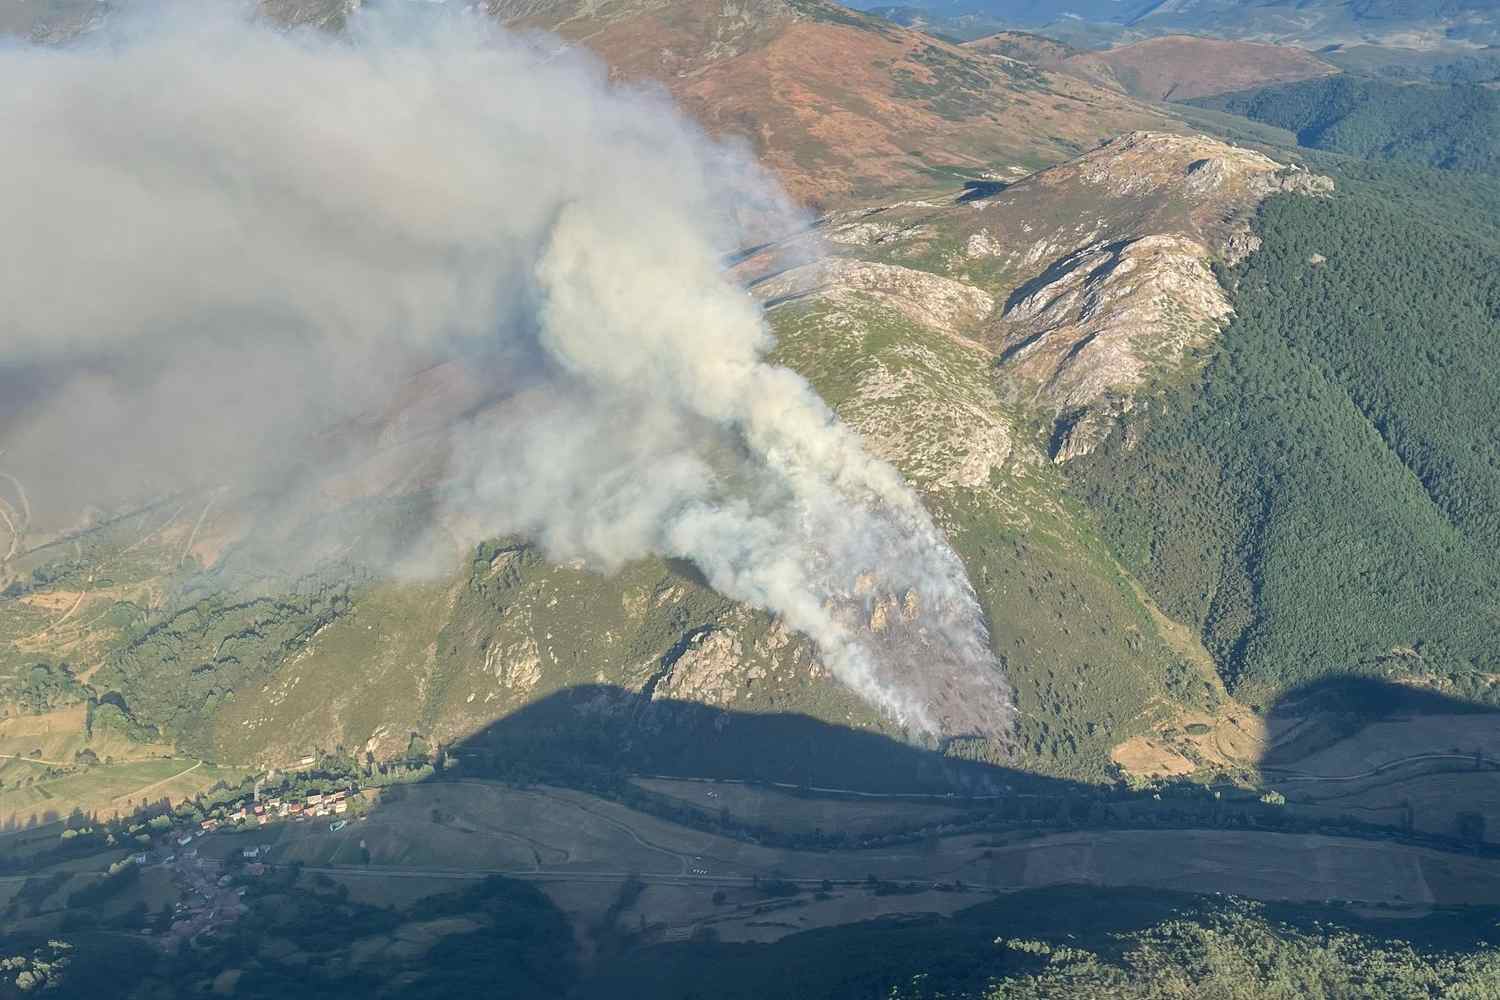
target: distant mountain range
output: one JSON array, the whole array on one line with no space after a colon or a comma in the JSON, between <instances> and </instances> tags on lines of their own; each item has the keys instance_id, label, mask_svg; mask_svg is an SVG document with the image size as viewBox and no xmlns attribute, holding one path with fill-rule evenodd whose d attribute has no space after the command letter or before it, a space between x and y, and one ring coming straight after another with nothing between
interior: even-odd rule
<instances>
[{"instance_id":1,"label":"distant mountain range","mask_svg":"<svg viewBox=\"0 0 1500 1000\"><path fill-rule=\"evenodd\" d=\"M902 6L898 19L923 18L939 30L953 30L968 37L999 27L1047 28L1049 33L1076 39L1125 40L1164 33L1187 32L1237 39L1268 41L1314 47L1370 43L1427 49L1447 45L1487 46L1500 41L1500 6L1490 0L1273 0L1269 3L1246 0L998 0L919 0ZM866 1L855 6L894 12L898 9Z\"/></svg>"}]
</instances>

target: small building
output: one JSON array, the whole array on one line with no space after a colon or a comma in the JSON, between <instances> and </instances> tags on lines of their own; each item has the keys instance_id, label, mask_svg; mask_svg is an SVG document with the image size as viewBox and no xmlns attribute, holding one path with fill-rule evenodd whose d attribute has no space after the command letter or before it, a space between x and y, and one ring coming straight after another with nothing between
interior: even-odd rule
<instances>
[{"instance_id":1,"label":"small building","mask_svg":"<svg viewBox=\"0 0 1500 1000\"><path fill-rule=\"evenodd\" d=\"M348 808L348 802L340 801L333 806L333 811L337 814L342 814L346 812Z\"/></svg>"},{"instance_id":2,"label":"small building","mask_svg":"<svg viewBox=\"0 0 1500 1000\"><path fill-rule=\"evenodd\" d=\"M307 796L306 801L308 805L318 805L323 801L324 797L322 793L314 793Z\"/></svg>"}]
</instances>

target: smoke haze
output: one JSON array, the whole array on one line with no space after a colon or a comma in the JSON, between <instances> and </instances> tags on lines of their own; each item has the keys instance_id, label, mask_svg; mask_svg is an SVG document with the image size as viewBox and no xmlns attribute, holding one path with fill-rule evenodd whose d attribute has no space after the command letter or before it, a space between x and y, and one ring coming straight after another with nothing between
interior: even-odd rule
<instances>
[{"instance_id":1,"label":"smoke haze","mask_svg":"<svg viewBox=\"0 0 1500 1000\"><path fill-rule=\"evenodd\" d=\"M1009 725L1009 696L961 565L899 475L869 455L800 376L763 360L772 342L757 304L723 272L723 254L804 222L740 147L708 140L658 93L611 85L600 65L548 38L515 37L471 16L359 14L343 38L270 30L221 8L139 12L72 47L0 51L0 276L0 389L14 388L0 413L4 465L26 469L33 498L117 497L233 482L243 492L327 491L332 468L370 470L330 448L328 430L391 408L418 372L461 368L464 405L433 417L436 517L465 544L496 534L527 534L556 559L580 559L602 572L649 553L690 559L724 595L773 611L813 639L838 678L904 724L932 734L999 733Z\"/></svg>"}]
</instances>

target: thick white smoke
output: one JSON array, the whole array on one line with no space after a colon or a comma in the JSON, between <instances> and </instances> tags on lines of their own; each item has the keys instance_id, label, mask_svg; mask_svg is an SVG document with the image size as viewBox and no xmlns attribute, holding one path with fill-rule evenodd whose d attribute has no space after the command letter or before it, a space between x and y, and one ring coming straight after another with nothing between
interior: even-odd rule
<instances>
[{"instance_id":1,"label":"thick white smoke","mask_svg":"<svg viewBox=\"0 0 1500 1000\"><path fill-rule=\"evenodd\" d=\"M814 639L837 677L914 729L940 734L1001 732L1009 723L1009 698L960 563L896 472L870 456L800 377L763 359L772 342L756 304L723 272L723 253L799 221L773 185L737 147L709 141L657 94L612 86L600 66L547 40L510 37L477 18L358 16L345 38L282 32L197 5L122 21L78 46L0 52L0 300L0 346L13 378L47 389L0 428L12 462L52 463L56 491L90 482L263 480L309 462L292 444L386 401L420 367L456 360L485 379L484 406L444 430L443 502L455 519L484 534L528 533L557 558L581 558L602 571L650 553L688 558L721 593L774 611Z\"/></svg>"}]
</instances>

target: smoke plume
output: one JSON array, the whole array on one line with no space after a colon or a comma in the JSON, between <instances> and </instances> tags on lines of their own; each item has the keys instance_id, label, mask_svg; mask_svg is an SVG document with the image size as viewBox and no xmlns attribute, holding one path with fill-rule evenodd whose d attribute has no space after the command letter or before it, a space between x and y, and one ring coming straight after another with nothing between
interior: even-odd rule
<instances>
[{"instance_id":1,"label":"smoke plume","mask_svg":"<svg viewBox=\"0 0 1500 1000\"><path fill-rule=\"evenodd\" d=\"M611 84L600 65L548 38L513 36L471 16L358 15L342 38L276 30L200 4L126 17L74 46L0 52L0 300L0 388L15 387L0 416L5 463L30 468L33 492L63 498L234 482L243 491L285 492L334 468L362 468L338 453L336 432L412 393L413 374L448 365L466 372L465 408L433 422L439 518L472 541L495 534L527 534L556 559L580 559L602 572L649 553L690 559L722 594L773 611L813 639L838 678L907 726L933 734L997 733L1009 724L1009 697L962 566L900 476L868 454L799 375L764 360L772 340L756 303L724 273L724 254L803 221L740 147L708 140L658 93Z\"/></svg>"}]
</instances>

